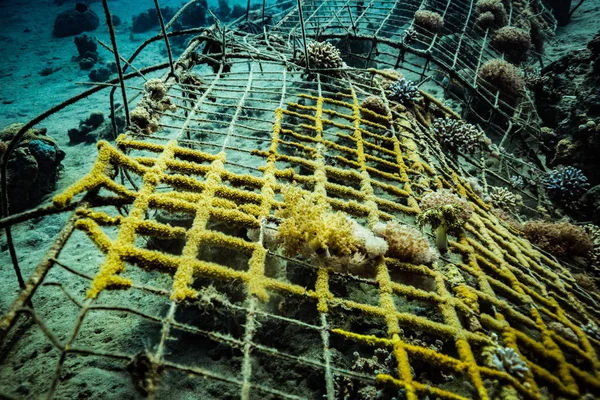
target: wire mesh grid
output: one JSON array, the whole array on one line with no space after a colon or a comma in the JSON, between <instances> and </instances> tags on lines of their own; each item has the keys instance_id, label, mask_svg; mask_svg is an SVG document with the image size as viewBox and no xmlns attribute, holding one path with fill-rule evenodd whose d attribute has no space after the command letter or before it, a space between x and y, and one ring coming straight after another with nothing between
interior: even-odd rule
<instances>
[{"instance_id":1,"label":"wire mesh grid","mask_svg":"<svg viewBox=\"0 0 600 400\"><path fill-rule=\"evenodd\" d=\"M57 209L76 203L77 210L0 324L6 348L2 370L18 377L33 360L16 361L38 336L47 337L46 360L35 368L41 397L71 397L79 391L102 397L116 389L158 398L191 395L207 398L345 398L371 388L385 398L489 399L496 387L511 387L520 397L537 399L549 393L573 399L600 390L597 350L600 342L581 328L598 320L596 297L579 291L566 268L535 249L489 212L489 206L473 193L427 130L432 117L453 113L431 97L408 112L388 100L381 84L389 77L380 71L350 71L337 77L288 69L285 42L266 35L250 45L246 36L231 32L229 59L210 64L220 52L205 48L204 58L216 71L199 75L185 57L177 63L189 74L177 84L168 79L168 97L175 109L155 110L159 129L149 134L131 130L114 145L100 141L98 158L91 172L53 201ZM451 188L468 200L476 212L443 261L432 266L407 264L391 258L380 258L364 276L353 276L280 255L266 244L269 217L283 205L280 190L291 182L311 193L318 193L333 209L343 211L365 224L394 219L413 225L420 197L433 188ZM521 379L484 363L485 349L496 344L492 332L507 346L516 350L529 370ZM393 111L376 122L365 118L361 100L374 93L382 97ZM355 352L367 358L384 352L387 368L366 374L349 363ZM60 255L81 253L82 234L89 238L87 250L97 249L96 255L71 264ZM86 371L103 371L114 383L112 388L101 387ZM19 314L29 314L32 326L14 325ZM55 308L67 302L69 310L57 316ZM256 241L248 239L248 231L258 232ZM143 93L143 89L130 86L126 89Z\"/></svg>"},{"instance_id":2,"label":"wire mesh grid","mask_svg":"<svg viewBox=\"0 0 600 400\"><path fill-rule=\"evenodd\" d=\"M331 0L319 2L303 2L303 24L296 8L274 26L272 32L286 37L290 44L300 40L303 25L307 36L319 40L339 40L338 44L352 64L360 68L368 68L372 63L413 72L416 80L433 79L450 92L461 97L463 104L463 116L474 115L484 122L488 131L502 135L506 133L509 120L523 129L527 135L538 136L539 119L529 96L519 99L496 88L487 87L478 81L478 74L484 64L491 60L504 58L492 45L493 29L481 27L477 22L478 14L476 0L456 2L451 0L419 1L360 1L356 2ZM508 24L536 32L537 36L534 40L541 41L552 37L557 24L551 12L540 1L506 1ZM443 28L438 32L432 32L415 22L415 13L420 9L438 13L443 19ZM477 106L481 102L488 107Z\"/></svg>"},{"instance_id":3,"label":"wire mesh grid","mask_svg":"<svg viewBox=\"0 0 600 400\"><path fill-rule=\"evenodd\" d=\"M48 397L64 397L70 390L69 376L80 366L110 367L116 381L131 378L140 393L161 398L178 386L209 396L193 375L209 379L214 397L339 398L351 380L412 399L434 396L448 399L489 398L489 380L512 386L524 398L539 398L545 389L573 399L585 392L598 390L597 340L586 335L580 327L598 317L592 302L571 292L569 272L532 248L526 241L512 234L444 161L444 155L427 136L427 123L433 113L450 113L444 106L431 104L412 113L404 111L381 117L393 120L391 137L386 127L362 118L360 103L365 96L376 93L386 97L375 74L365 72L361 78L315 76L311 81L281 64L267 61L238 64L225 74L222 70L203 78L200 87L172 86L168 94L177 109L162 113L158 132L147 136L132 132L118 139L115 146L100 141L98 160L90 173L53 201L60 209L84 194L81 204L104 204L101 208L81 206L27 287L29 292L38 289L33 301L48 298L72 303L72 320L59 321L25 306L26 295L11 313L30 313L39 332L48 337L57 367L39 373L48 379ZM406 264L390 258L381 259L366 276L356 277L281 256L263 246L265 221L281 205L281 186L293 182L310 192L323 193L329 205L364 222L394 219L413 224L421 195L432 188L450 187L469 199L476 212L463 233L452 244L448 259L465 282L455 285L441 267ZM530 368L523 380L483 364L481 351L492 344L489 333L496 332L506 346L516 349ZM366 355L385 349L395 368L370 375L353 370L342 360L358 349ZM99 251L97 258L71 266L58 255L74 251L67 237L86 234ZM185 214L191 225L181 227L160 221L159 210ZM106 330L113 332L108 344L94 339L100 333L88 330L96 317L106 322ZM557 322L576 333L577 343L548 327ZM159 241L183 240L181 253L165 251ZM153 333L151 343L140 343L138 329ZM304 346L289 345L292 335L302 335ZM245 237L250 228L260 231L258 242ZM6 330L15 315L10 313L1 322ZM444 380L432 370L440 370L457 380ZM293 378L281 373L282 368L295 371ZM439 348L430 348L435 339L445 344ZM19 342L17 329L8 337Z\"/></svg>"}]
</instances>

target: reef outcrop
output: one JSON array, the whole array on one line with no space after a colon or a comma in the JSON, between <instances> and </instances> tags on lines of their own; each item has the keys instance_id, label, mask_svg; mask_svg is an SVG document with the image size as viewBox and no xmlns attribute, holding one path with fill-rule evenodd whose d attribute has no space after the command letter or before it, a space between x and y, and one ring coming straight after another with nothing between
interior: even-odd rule
<instances>
[{"instance_id":1,"label":"reef outcrop","mask_svg":"<svg viewBox=\"0 0 600 400\"><path fill-rule=\"evenodd\" d=\"M37 205L45 195L53 191L61 166L61 161L65 158L65 153L58 145L52 137L48 136L46 128L31 128L24 136L18 145L10 155L7 164L9 203L9 209L11 213L22 211ZM7 144L16 134L24 124L14 123L0 131L0 157L4 157Z\"/></svg>"}]
</instances>

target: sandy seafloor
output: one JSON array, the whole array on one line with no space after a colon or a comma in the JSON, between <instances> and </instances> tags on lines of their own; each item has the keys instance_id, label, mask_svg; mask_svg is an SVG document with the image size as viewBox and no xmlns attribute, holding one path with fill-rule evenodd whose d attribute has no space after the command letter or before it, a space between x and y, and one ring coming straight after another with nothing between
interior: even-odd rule
<instances>
[{"instance_id":1,"label":"sandy seafloor","mask_svg":"<svg viewBox=\"0 0 600 400\"><path fill-rule=\"evenodd\" d=\"M73 1L57 7L52 1L28 2L4 0L0 4L0 128L15 122L25 122L53 106L86 89L75 82L86 82L88 71L81 70L72 58L77 52L72 37L56 39L52 35L52 25L56 14L73 6ZM89 170L97 152L94 144L69 145L67 130L76 126L95 109L108 115L108 90L104 90L68 108L43 122L50 136L56 139L66 154L56 192L62 191ZM0 364L0 393L6 391L12 394L15 387L20 387L19 395L35 397L41 393L36 389L52 375L58 353L41 334L31 334L12 365ZM25 278L30 275L69 216L64 214L37 219L14 227L13 233L21 267ZM76 364L66 364L70 389L75 391L60 392L64 398L131 398L119 392L127 383L122 381L122 374L113 373L100 363L80 371ZM575 14L570 25L558 29L555 40L547 45L546 56L547 62L558 58L570 51L584 46L598 30L600 17L600 1L587 0ZM156 328L137 323L129 323L130 318L112 315L109 319L93 317L85 330L83 345L90 345L95 341L111 342L113 337L129 336L129 341L114 343L114 349L129 347L138 352L148 338L157 334ZM154 32L130 35L131 15L154 6L152 2L136 2L118 0L110 2L112 12L122 18L123 24L117 28L119 51L126 57ZM50 315L51 325L60 341L64 341L77 315L77 309L56 293L42 290L35 303ZM82 233L76 233L60 258L70 265L84 265L90 274L103 258ZM0 238L0 315L6 311L16 296L18 288L3 234ZM139 56L136 64L138 68L164 61L165 57L158 44L154 44ZM104 24L101 3L95 2L89 6L100 16L101 26L90 34L109 44L108 33ZM58 273L54 280L74 279L64 283L74 290L74 294L83 299L86 287L70 275ZM147 310L164 310L165 298L156 298L152 302L141 305ZM43 77L38 74L45 67L59 68L53 74ZM104 330L109 325L120 327L126 335ZM142 302L142 296L128 295L126 299L130 303ZM113 61L112 55L99 47L99 52L106 61ZM225 397L223 392L213 388L206 396ZM178 6L181 1L162 1L161 6ZM161 286L161 277L157 274L154 281L155 286ZM230 365L224 365L222 373L227 373ZM118 293L112 301L125 298ZM189 394L198 388L188 387ZM48 194L45 203L53 196ZM132 85L141 84L133 80ZM179 360L186 360L181 354Z\"/></svg>"}]
</instances>

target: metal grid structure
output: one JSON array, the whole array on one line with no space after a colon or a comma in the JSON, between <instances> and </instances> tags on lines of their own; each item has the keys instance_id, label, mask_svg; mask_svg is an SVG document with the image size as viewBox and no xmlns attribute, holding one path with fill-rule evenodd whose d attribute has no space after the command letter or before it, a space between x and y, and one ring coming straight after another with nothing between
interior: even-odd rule
<instances>
[{"instance_id":1,"label":"metal grid structure","mask_svg":"<svg viewBox=\"0 0 600 400\"><path fill-rule=\"evenodd\" d=\"M544 172L544 162L538 157L544 146L540 140L541 122L529 93L525 91L520 99L504 93L500 87L494 90L478 81L479 71L486 62L505 58L492 45L493 29L482 29L477 23L476 1L455 2L450 0L420 1L395 1L341 2L333 0L318 2L302 2L302 24L298 8L285 14L271 30L272 37L283 39L281 44L275 39L264 44L263 55L267 54L291 61L281 54L301 54L303 46L302 27L308 40L330 41L336 44L351 65L359 69L366 69L375 65L379 68L400 69L406 77L420 84L429 81L434 82L443 90L445 98L457 98L461 117L481 126L494 143L494 152L501 154L500 166L493 171L488 168L485 161L490 152L486 151L479 156L471 157L465 155L465 159L482 172L481 178L485 184L489 178L498 185L507 186L529 200L529 204L550 208L541 188L534 184ZM547 40L553 36L556 25L554 17L541 1L503 1L508 15L508 24L537 32L538 40ZM434 34L421 27L416 28L415 15L416 10L434 11L443 17L444 25L440 32ZM528 185L526 190L511 183L512 176L521 176ZM541 61L543 56L534 52L536 57ZM457 163L454 168L461 169Z\"/></svg>"},{"instance_id":2,"label":"metal grid structure","mask_svg":"<svg viewBox=\"0 0 600 400\"><path fill-rule=\"evenodd\" d=\"M49 342L47 363L39 369L40 397L68 397L77 392L72 377L87 367L111 371L111 380L146 396L162 398L176 391L204 398L340 398L343 378L380 389L401 398L490 399L493 386L508 387L523 398L539 399L548 394L574 399L600 390L599 340L586 334L581 327L598 322L597 295L580 292L567 269L533 247L489 212L490 207L475 195L429 133L431 118L454 113L423 92L424 100L408 110L394 106L380 83L390 76L378 70L351 70L337 76L288 68L293 55L282 50L290 47L269 34L253 37L214 28L193 41L176 64L179 83L169 74L163 78L175 110L158 111L160 130L147 135L131 129L113 145L100 141L98 157L91 172L53 201L52 212L77 209L0 324L0 336L7 349L2 364L18 358L32 338L43 334ZM420 197L431 189L450 188L468 200L476 212L442 261L432 266L407 264L391 258L379 258L368 275L357 277L282 256L264 246L265 220L282 205L280 189L293 182L364 224L394 219L413 225ZM496 333L504 346L515 349L530 369L522 379L484 364L484 348L497 345L490 334ZM350 370L348 360L354 350L367 357L386 348L395 368L372 375ZM360 101L376 93L390 105L390 128L362 119ZM72 266L60 256L75 252L82 235L87 235L98 256ZM177 226L158 221L159 212L183 213L191 225ZM71 306L69 320L58 320L51 305L42 305L48 299ZM151 248L157 240L182 240L181 253ZM451 265L464 283L453 284L447 272ZM260 231L258 242L245 238L248 228ZM91 329L100 320L111 339ZM575 333L576 340L552 327L558 324ZM107 387L88 388L94 395L106 395ZM455 377L455 382L439 378L434 369ZM29 315L29 326L16 323L21 314ZM211 73L197 74L206 63L216 69ZM434 351L428 345L437 339L445 344ZM128 86L127 91L144 93L142 88ZM14 395L16 387L0 389ZM418 303L420 312L406 307ZM299 347L289 341L306 342Z\"/></svg>"},{"instance_id":3,"label":"metal grid structure","mask_svg":"<svg viewBox=\"0 0 600 400\"><path fill-rule=\"evenodd\" d=\"M483 101L495 110L493 118L488 114L480 115L481 120L486 120L503 134L506 130L505 121L494 119L500 114L516 120L533 131L538 122L529 98L519 101L477 84L477 75L483 64L492 59L503 58L491 44L492 29L483 29L476 24L476 0L454 2L450 0L418 1L390 1L342 2L333 0L320 2L306 2L302 8L304 16L302 24L297 9L289 14L273 27L272 32L286 37L290 43L301 38L302 25L308 37L324 40L340 39L344 53L361 61L365 69L375 60L380 68L387 66L413 72L423 79L428 76L447 88L453 79L466 91L464 95L465 108L464 115L479 112L472 105L472 101ZM535 23L541 37L550 38L557 24L550 11L539 1L521 2L506 1L508 12L508 25L526 27ZM414 14L418 10L432 11L442 15L444 22L443 29L437 33L429 32L420 26L417 34ZM345 41L348 37L359 40L368 47L357 46L361 51L353 50L352 44Z\"/></svg>"}]
</instances>

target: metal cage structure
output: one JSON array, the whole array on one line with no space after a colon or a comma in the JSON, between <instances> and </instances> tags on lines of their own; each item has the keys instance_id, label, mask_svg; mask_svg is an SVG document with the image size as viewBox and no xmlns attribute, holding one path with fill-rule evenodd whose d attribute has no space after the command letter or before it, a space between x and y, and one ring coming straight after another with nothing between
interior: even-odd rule
<instances>
[{"instance_id":1,"label":"metal cage structure","mask_svg":"<svg viewBox=\"0 0 600 400\"><path fill-rule=\"evenodd\" d=\"M93 88L32 121L31 125L103 87L120 87L137 106L128 112L132 124L113 142L98 142L98 156L89 172L45 207L1 219L2 228L48 214L67 212L72 214L0 323L0 395L9 398L139 397L162 398L409 399L584 398L600 392L598 295L581 290L564 264L534 247L514 229L490 212L491 208L472 189L460 164L442 149L429 128L434 117L459 116L435 97L421 91L421 99L407 108L389 98L384 85L393 78L387 66L447 85L446 75L466 86L463 113L475 113L474 98L489 104L489 124L512 140L511 127L518 125L524 136L538 124L526 98L514 105L477 85L476 74L484 60L498 57L487 45L486 33L473 27L474 3L447 1L426 2L374 1L306 1L267 20L264 9L253 12L230 27L219 23L197 31L167 32L167 36L195 34L177 60L134 72ZM268 243L273 229L268 222L284 204L281 192L289 184L367 227L384 220L414 226L421 198L431 190L450 189L470 203L474 215L450 242L450 251L431 265L413 264L389 257L377 257L361 275L337 271L299 257L287 257ZM328 40L357 49L346 54L365 64L338 70L308 69L298 65L306 40ZM439 34L417 33L408 45L406 32L412 24L411 13L426 6L440 11L458 44L453 54ZM366 117L363 99L378 95L391 111L376 122ZM127 82L154 69L169 69L160 80L160 92ZM523 369L495 363L489 353L499 348L516 353ZM31 393L24 397L17 386L26 378L32 383ZM521 9L513 7L510 16L517 19Z\"/></svg>"}]
</instances>

